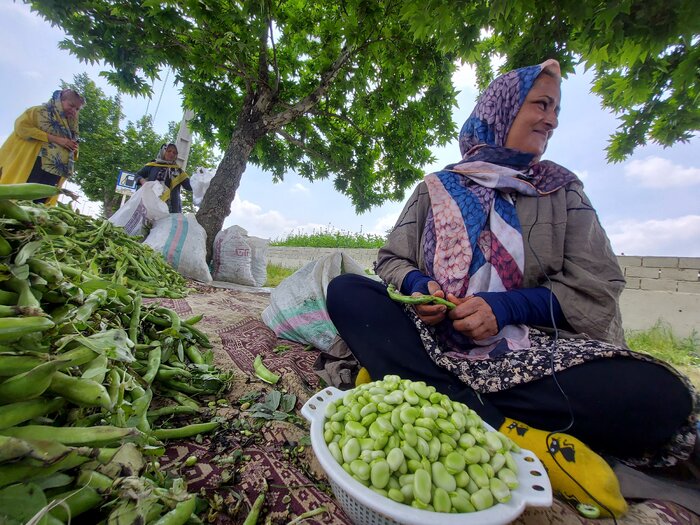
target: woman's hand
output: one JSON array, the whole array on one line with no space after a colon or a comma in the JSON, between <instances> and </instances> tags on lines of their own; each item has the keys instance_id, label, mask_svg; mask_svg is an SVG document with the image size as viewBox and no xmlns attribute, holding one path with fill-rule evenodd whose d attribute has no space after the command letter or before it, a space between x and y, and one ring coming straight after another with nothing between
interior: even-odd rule
<instances>
[{"instance_id":1,"label":"woman's hand","mask_svg":"<svg viewBox=\"0 0 700 525\"><path fill-rule=\"evenodd\" d=\"M485 300L479 297L471 296L464 298L458 298L451 294L446 298L457 305L449 314L449 318L453 320L453 325L456 330L476 341L488 338L494 336L498 333L498 326L496 318L491 308Z\"/></svg>"},{"instance_id":2,"label":"woman's hand","mask_svg":"<svg viewBox=\"0 0 700 525\"><path fill-rule=\"evenodd\" d=\"M66 137L49 134L48 137L49 141L58 145L64 148L74 152L78 149L78 142L73 140Z\"/></svg>"},{"instance_id":3,"label":"woman's hand","mask_svg":"<svg viewBox=\"0 0 700 525\"><path fill-rule=\"evenodd\" d=\"M428 304L423 305L415 305L414 309L419 318L425 323L431 326L437 324L443 320L447 311L446 306L442 305ZM445 293L441 289L439 285L436 281L429 281L428 286L429 294L438 297L445 298ZM414 292L411 296L418 296L423 295L418 292Z\"/></svg>"}]
</instances>

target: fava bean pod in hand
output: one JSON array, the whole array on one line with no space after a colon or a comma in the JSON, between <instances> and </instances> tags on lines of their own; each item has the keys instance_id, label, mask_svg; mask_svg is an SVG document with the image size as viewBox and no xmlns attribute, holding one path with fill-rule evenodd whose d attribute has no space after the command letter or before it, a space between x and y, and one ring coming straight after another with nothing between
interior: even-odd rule
<instances>
[{"instance_id":1,"label":"fava bean pod in hand","mask_svg":"<svg viewBox=\"0 0 700 525\"><path fill-rule=\"evenodd\" d=\"M424 295L410 296L404 295L397 290L393 284L389 284L387 287L387 292L390 298L395 301L406 304L416 305L423 304L437 304L446 306L448 310L453 310L456 306L455 304L440 297L432 295Z\"/></svg>"}]
</instances>

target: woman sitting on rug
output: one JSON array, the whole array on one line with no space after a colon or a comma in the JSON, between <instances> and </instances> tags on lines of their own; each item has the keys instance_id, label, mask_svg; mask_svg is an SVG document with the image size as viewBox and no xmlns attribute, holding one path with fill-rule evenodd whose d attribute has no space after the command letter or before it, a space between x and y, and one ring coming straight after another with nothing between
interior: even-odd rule
<instances>
[{"instance_id":1,"label":"woman sitting on rug","mask_svg":"<svg viewBox=\"0 0 700 525\"><path fill-rule=\"evenodd\" d=\"M634 466L668 466L690 457L695 443L696 396L687 380L666 364L626 348L617 301L626 283L605 233L577 175L553 162L540 159L558 122L561 76L558 62L550 59L542 64L514 70L496 79L482 95L458 137L463 159L439 172L428 175L411 196L384 247L379 252L376 270L385 283L347 273L332 280L327 289L327 306L332 321L360 364L376 379L392 373L407 379L421 380L475 410L485 421L534 453L544 462L556 493L573 504L597 505L603 515L622 516L628 508L613 470L599 454L616 457ZM454 310L442 304L403 305L389 298L385 284L392 284L405 295L432 295L454 303Z\"/></svg>"}]
</instances>

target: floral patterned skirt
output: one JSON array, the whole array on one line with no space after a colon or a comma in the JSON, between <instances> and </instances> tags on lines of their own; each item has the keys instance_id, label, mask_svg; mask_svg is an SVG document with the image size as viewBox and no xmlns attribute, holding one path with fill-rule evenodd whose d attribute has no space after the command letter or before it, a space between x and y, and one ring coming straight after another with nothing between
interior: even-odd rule
<instances>
[{"instance_id":1,"label":"floral patterned skirt","mask_svg":"<svg viewBox=\"0 0 700 525\"><path fill-rule=\"evenodd\" d=\"M545 377L592 360L616 357L628 357L658 364L673 372L684 384L693 398L693 410L686 423L674 436L665 447L656 454L639 458L625 458L624 463L633 466L666 467L674 465L689 458L695 445L700 403L700 398L689 379L669 365L650 356L619 347L602 341L579 338L560 338L556 340L551 336L535 329L530 329L531 348L526 350L515 350L495 358L474 358L465 353L443 350L436 337L434 329L420 320L411 306L405 305L406 313L415 323L426 351L435 363L455 374L463 382L479 393L491 393L501 391Z\"/></svg>"}]
</instances>

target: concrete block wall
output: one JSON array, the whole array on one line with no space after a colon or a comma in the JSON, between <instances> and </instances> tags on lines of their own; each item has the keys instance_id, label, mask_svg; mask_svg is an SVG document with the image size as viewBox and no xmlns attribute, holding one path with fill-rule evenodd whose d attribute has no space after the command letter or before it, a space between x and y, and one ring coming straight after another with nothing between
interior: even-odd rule
<instances>
[{"instance_id":1,"label":"concrete block wall","mask_svg":"<svg viewBox=\"0 0 700 525\"><path fill-rule=\"evenodd\" d=\"M645 330L661 319L672 327L674 334L680 337L686 337L692 334L700 335L700 258L688 257L618 256L618 260L626 278L627 283L620 300L620 306L623 318L623 326L628 330Z\"/></svg>"},{"instance_id":2,"label":"concrete block wall","mask_svg":"<svg viewBox=\"0 0 700 525\"><path fill-rule=\"evenodd\" d=\"M643 330L649 328L660 320L669 324L677 336L686 337L694 333L700 334L700 257L619 256L618 260L626 278L627 284L620 301L624 327L628 330ZM294 269L298 269L309 261L316 260L337 250L333 248L303 248L270 246L268 252L268 263ZM377 253L377 249L342 249L361 265L372 270Z\"/></svg>"},{"instance_id":3,"label":"concrete block wall","mask_svg":"<svg viewBox=\"0 0 700 525\"><path fill-rule=\"evenodd\" d=\"M682 257L656 257L634 256L619 256L618 260L627 281L626 289L691 293L700 294L700 258Z\"/></svg>"},{"instance_id":4,"label":"concrete block wall","mask_svg":"<svg viewBox=\"0 0 700 525\"><path fill-rule=\"evenodd\" d=\"M376 259L378 249L347 249L325 248L301 247L289 247L269 246L267 258L268 264L273 264L287 268L296 269L300 268L310 261L319 259L336 251L342 251L347 254L355 260L362 266L369 269L373 269L373 265Z\"/></svg>"}]
</instances>

